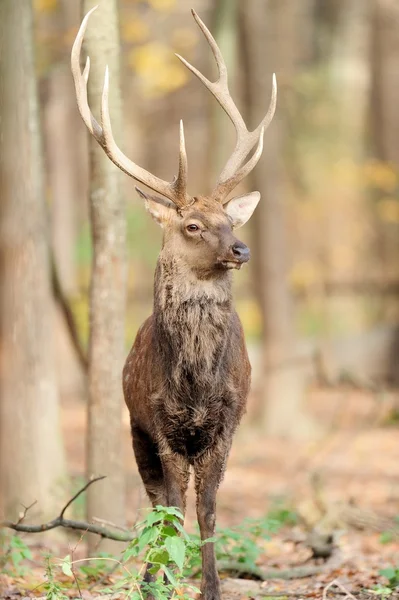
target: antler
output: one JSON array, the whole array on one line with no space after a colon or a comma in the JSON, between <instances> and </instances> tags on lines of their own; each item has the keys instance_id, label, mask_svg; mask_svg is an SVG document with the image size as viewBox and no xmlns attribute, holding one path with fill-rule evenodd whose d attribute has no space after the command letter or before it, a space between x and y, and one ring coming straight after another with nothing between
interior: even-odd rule
<instances>
[{"instance_id":1,"label":"antler","mask_svg":"<svg viewBox=\"0 0 399 600\"><path fill-rule=\"evenodd\" d=\"M275 75L273 73L273 82L271 102L267 114L255 130L251 132L247 128L241 115L230 94L228 87L228 77L227 68L219 47L212 35L194 10L192 9L193 17L209 43L217 64L219 75L217 82L211 82L199 71L178 54L176 55L191 72L196 75L205 86L213 95L230 118L236 130L237 138L235 149L226 164L212 193L212 197L224 204L227 196L238 184L242 179L248 175L258 162L263 150L263 137L264 131L269 125L274 115L277 97L277 87ZM242 164L255 145L258 144L251 158Z\"/></svg>"},{"instance_id":2,"label":"antler","mask_svg":"<svg viewBox=\"0 0 399 600\"><path fill-rule=\"evenodd\" d=\"M87 97L87 85L90 68L90 60L88 56L83 73L80 68L80 58L82 43L89 19L96 6L87 13L83 20L72 48L71 57L71 67L74 80L78 107L83 120L91 133L112 161L123 171L128 175L169 199L180 208L186 206L191 200L187 193L187 159L184 136L183 124L180 120L180 152L178 176L171 182L167 182L150 173L133 162L123 154L115 142L112 131L110 119L108 98L109 92L109 76L108 67L106 68L101 107L101 126L96 120L90 110Z\"/></svg>"}]
</instances>

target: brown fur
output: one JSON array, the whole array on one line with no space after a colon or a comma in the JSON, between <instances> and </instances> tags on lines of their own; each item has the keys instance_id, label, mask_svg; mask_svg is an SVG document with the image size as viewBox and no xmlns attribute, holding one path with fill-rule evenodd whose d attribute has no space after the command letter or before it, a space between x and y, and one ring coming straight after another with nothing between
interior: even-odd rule
<instances>
[{"instance_id":1,"label":"brown fur","mask_svg":"<svg viewBox=\"0 0 399 600\"><path fill-rule=\"evenodd\" d=\"M184 512L190 466L194 469L198 519L202 540L213 536L215 523L216 493L224 472L233 434L243 414L250 383L250 368L241 324L232 304L230 268L235 265L231 247L237 243L246 248L234 236L230 222L221 205L206 198L197 198L192 206L180 212L170 208L163 209L162 222L165 231L163 247L158 260L155 276L154 312L141 327L126 362L123 373L124 395L130 414L134 451L140 474L152 504L176 506ZM202 592L204 600L219 600L220 592L213 546L210 542L202 547L203 569ZM198 235L186 232L189 223L199 223L202 229Z\"/></svg>"}]
</instances>

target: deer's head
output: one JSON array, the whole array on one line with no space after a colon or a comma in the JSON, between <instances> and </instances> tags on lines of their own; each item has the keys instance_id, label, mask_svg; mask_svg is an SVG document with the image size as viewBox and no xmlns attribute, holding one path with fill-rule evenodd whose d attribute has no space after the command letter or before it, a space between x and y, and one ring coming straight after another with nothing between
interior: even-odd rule
<instances>
[{"instance_id":1,"label":"deer's head","mask_svg":"<svg viewBox=\"0 0 399 600\"><path fill-rule=\"evenodd\" d=\"M190 71L196 75L218 101L235 126L237 137L235 149L226 164L210 196L190 196L187 191L187 159L182 120L180 124L180 152L178 176L171 182L164 181L135 164L123 154L115 142L112 132L108 107L109 75L106 69L101 108L101 125L96 121L89 108L87 98L87 84L90 67L89 57L82 74L80 68L80 56L83 39L89 18L95 7L84 18L72 49L71 62L79 110L88 129L110 158L121 170L160 195L153 195L136 188L139 194L145 201L146 208L164 230L164 248L168 248L191 268L203 273L240 267L249 260L249 248L235 237L234 230L241 226L250 218L260 199L259 191L228 199L229 194L254 168L262 153L264 132L272 120L275 111L277 92L276 81L274 76L271 102L267 114L255 130L250 132L229 93L227 69L222 54L212 35L193 9L193 17L210 45L217 64L219 76L216 82L211 82L181 56L176 55Z\"/></svg>"}]
</instances>

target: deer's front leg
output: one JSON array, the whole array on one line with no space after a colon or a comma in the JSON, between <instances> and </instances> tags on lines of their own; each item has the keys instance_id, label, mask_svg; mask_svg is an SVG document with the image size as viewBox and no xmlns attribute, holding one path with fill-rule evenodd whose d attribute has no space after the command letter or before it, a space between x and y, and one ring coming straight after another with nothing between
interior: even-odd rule
<instances>
[{"instance_id":1,"label":"deer's front leg","mask_svg":"<svg viewBox=\"0 0 399 600\"><path fill-rule=\"evenodd\" d=\"M201 541L214 536L216 517L216 493L224 473L229 447L225 448L224 444L220 444L213 450L205 453L205 455L196 461L194 465L195 473L195 483L197 498L197 515L200 529ZM221 597L219 577L217 571L214 543L210 542L202 546L202 577L201 586L202 600L220 600Z\"/></svg>"}]
</instances>

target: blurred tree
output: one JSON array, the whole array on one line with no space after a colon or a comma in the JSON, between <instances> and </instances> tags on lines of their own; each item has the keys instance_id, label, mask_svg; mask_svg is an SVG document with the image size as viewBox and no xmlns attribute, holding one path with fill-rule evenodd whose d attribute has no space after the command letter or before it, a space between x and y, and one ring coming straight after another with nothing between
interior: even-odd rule
<instances>
[{"instance_id":1,"label":"blurred tree","mask_svg":"<svg viewBox=\"0 0 399 600\"><path fill-rule=\"evenodd\" d=\"M0 69L2 79L0 89L0 191L1 195L0 232L0 274L1 278L0 331L1 346L0 445L0 489L2 493L3 511L15 517L20 511L21 503L28 504L37 499L39 511L47 513L59 507L58 485L64 483L65 471L54 360L53 331L53 306L51 293L48 248L48 224L43 181L41 141L34 59L35 55L32 30L32 4L24 0L3 0L0 4Z\"/></svg>"},{"instance_id":2,"label":"blurred tree","mask_svg":"<svg viewBox=\"0 0 399 600\"><path fill-rule=\"evenodd\" d=\"M65 35L77 21L79 10L79 0L63 0L54 12L53 25L54 36L58 34L57 40L63 51L57 64L53 65L47 76L47 94L45 108L45 144L47 163L48 182L52 204L52 243L55 262L63 290L68 296L77 293L77 271L75 257L75 249L77 233L77 208L79 204L80 183L78 175L81 161L80 150L84 133L81 127L73 90L73 83L66 57L70 44L65 44Z\"/></svg>"},{"instance_id":3,"label":"blurred tree","mask_svg":"<svg viewBox=\"0 0 399 600\"><path fill-rule=\"evenodd\" d=\"M396 0L377 0L374 4L373 20L372 73L373 80L372 91L372 119L374 139L378 156L381 160L395 162L399 167L399 115L398 111L399 99L399 71L398 67L399 53L399 6Z\"/></svg>"},{"instance_id":4,"label":"blurred tree","mask_svg":"<svg viewBox=\"0 0 399 600\"><path fill-rule=\"evenodd\" d=\"M399 4L394 0L375 0L372 24L372 49L371 124L375 153L380 162L380 174L385 171L385 177L379 181L379 194L374 194L377 217L373 227L377 232L376 254L380 257L380 267L385 276L387 282L398 280L399 270L399 159L399 110ZM385 297L385 315L392 321L392 314L398 315L399 308L398 303L399 297L397 293L391 302ZM397 366L398 341L391 346L390 363ZM397 383L399 379L398 369L394 367L396 374L394 378Z\"/></svg>"},{"instance_id":5,"label":"blurred tree","mask_svg":"<svg viewBox=\"0 0 399 600\"><path fill-rule=\"evenodd\" d=\"M256 272L257 292L263 316L264 362L265 378L262 382L261 410L266 431L272 434L304 437L314 432L313 425L304 410L304 379L298 363L293 305L288 281L289 258L288 254L289 248L285 215L288 175L284 155L287 136L286 107L299 51L298 44L298 5L287 0L272 1L254 0L250 4L240 5L241 46L244 60L243 69L247 109L253 127L270 101L272 72L276 70L279 89L276 115L265 135L264 153L261 164L252 173L252 188L261 191L262 198L253 220L255 253L254 268Z\"/></svg>"},{"instance_id":6,"label":"blurred tree","mask_svg":"<svg viewBox=\"0 0 399 600\"><path fill-rule=\"evenodd\" d=\"M122 397L121 372L123 366L126 281L126 231L125 206L121 189L121 174L105 154L95 140L90 138L90 208L93 249L93 257L90 299L89 382L88 433L88 475L107 475L106 479L88 490L88 519L96 516L121 524L125 521L125 489L124 462L122 452ZM120 81L120 50L117 0L104 0L92 16L85 37L85 50L92 60L88 88L88 104L94 109L100 105L106 63L110 70L110 110L113 130L116 139L121 140L122 126ZM82 11L85 15L96 4L96 0L82 0ZM91 537L89 545L90 553L96 549L96 540ZM112 541L103 546L111 549Z\"/></svg>"},{"instance_id":7,"label":"blurred tree","mask_svg":"<svg viewBox=\"0 0 399 600\"><path fill-rule=\"evenodd\" d=\"M369 250L371 240L356 233L367 228L367 220L370 216L370 207L362 188L362 172L356 166L363 163L367 155L367 138L371 77L370 58L371 44L372 2L368 0L353 0L349 3L339 0L330 55L328 65L330 102L335 111L334 131L335 145L330 159L334 166L329 187L324 196L324 234L327 247L327 281L332 282L352 282L366 276L374 262L373 254ZM358 295L337 293L330 296L326 302L328 331L331 337L336 335L337 323L347 321L353 331L364 328L367 317L364 302L359 301Z\"/></svg>"}]
</instances>

